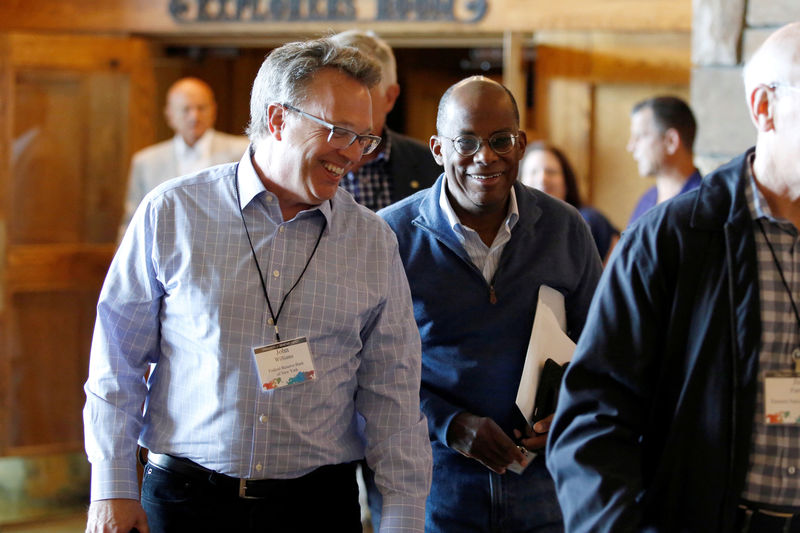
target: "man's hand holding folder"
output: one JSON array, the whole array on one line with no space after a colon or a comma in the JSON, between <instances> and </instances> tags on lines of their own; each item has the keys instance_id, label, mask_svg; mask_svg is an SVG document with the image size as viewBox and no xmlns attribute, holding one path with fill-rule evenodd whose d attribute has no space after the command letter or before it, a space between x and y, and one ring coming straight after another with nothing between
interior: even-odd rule
<instances>
[{"instance_id":1,"label":"man's hand holding folder","mask_svg":"<svg viewBox=\"0 0 800 533\"><path fill-rule=\"evenodd\" d=\"M509 466L514 463L527 465L526 455L517 445L490 417L480 417L464 411L454 417L448 429L448 445L462 454L478 461L488 468L499 474L504 474Z\"/></svg>"},{"instance_id":2,"label":"man's hand holding folder","mask_svg":"<svg viewBox=\"0 0 800 533\"><path fill-rule=\"evenodd\" d=\"M574 342L566 335L566 314L563 294L552 288L542 284L539 291L539 296L529 344L516 400L517 405L528 424L521 430L515 430L515 435L525 449L533 453L544 448L551 420L557 403L558 393L565 368L572 356L575 346ZM508 468L513 472L521 473L528 463L515 463ZM528 462L532 459L532 453L527 453Z\"/></svg>"}]
</instances>

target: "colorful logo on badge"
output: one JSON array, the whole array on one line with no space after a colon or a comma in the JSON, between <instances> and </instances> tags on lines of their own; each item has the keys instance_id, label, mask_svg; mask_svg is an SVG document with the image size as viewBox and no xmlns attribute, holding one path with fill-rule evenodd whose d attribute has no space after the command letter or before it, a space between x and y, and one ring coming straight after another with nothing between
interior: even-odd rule
<instances>
[{"instance_id":1,"label":"colorful logo on badge","mask_svg":"<svg viewBox=\"0 0 800 533\"><path fill-rule=\"evenodd\" d=\"M263 388L266 390L271 390L277 388L281 382L282 381L280 377L277 377L271 381L263 384Z\"/></svg>"},{"instance_id":2,"label":"colorful logo on badge","mask_svg":"<svg viewBox=\"0 0 800 533\"><path fill-rule=\"evenodd\" d=\"M788 410L783 412L769 413L765 415L767 424L778 424L791 423L789 418L791 414ZM800 422L800 420L792 422L795 423Z\"/></svg>"},{"instance_id":3,"label":"colorful logo on badge","mask_svg":"<svg viewBox=\"0 0 800 533\"><path fill-rule=\"evenodd\" d=\"M288 379L287 385L290 385L312 380L314 379L314 371L313 370L304 372L302 371L298 372L296 376Z\"/></svg>"}]
</instances>

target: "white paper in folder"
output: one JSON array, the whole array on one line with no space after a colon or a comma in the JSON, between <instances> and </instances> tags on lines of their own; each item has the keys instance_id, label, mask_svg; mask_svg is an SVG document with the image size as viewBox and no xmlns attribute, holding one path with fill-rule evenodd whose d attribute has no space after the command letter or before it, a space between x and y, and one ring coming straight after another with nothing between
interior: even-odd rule
<instances>
[{"instance_id":1,"label":"white paper in folder","mask_svg":"<svg viewBox=\"0 0 800 533\"><path fill-rule=\"evenodd\" d=\"M524 366L516 399L516 403L526 420L530 422L534 409L534 403L540 375L545 362L549 358L560 364L570 361L576 345L566 334L566 314L563 294L549 286L541 285L539 292L537 306Z\"/></svg>"}]
</instances>

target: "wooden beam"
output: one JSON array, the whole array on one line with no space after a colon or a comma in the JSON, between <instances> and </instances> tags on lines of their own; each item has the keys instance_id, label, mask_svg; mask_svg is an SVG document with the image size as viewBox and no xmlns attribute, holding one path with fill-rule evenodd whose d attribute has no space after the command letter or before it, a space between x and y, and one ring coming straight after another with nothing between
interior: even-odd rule
<instances>
[{"instance_id":1,"label":"wooden beam","mask_svg":"<svg viewBox=\"0 0 800 533\"><path fill-rule=\"evenodd\" d=\"M526 118L526 97L527 82L525 75L523 62L524 40L524 35L518 32L507 31L504 33L503 46L503 84L510 90L517 102L520 115L520 127L524 129L527 123Z\"/></svg>"},{"instance_id":2,"label":"wooden beam","mask_svg":"<svg viewBox=\"0 0 800 533\"><path fill-rule=\"evenodd\" d=\"M650 58L640 55L627 55L611 49L605 50L600 49L584 50L572 48L539 45L537 51L536 77L547 79L555 77L586 81L594 83L640 83L645 80L651 83L676 84L688 84L691 76L691 66L689 52L672 57Z\"/></svg>"},{"instance_id":3,"label":"wooden beam","mask_svg":"<svg viewBox=\"0 0 800 533\"><path fill-rule=\"evenodd\" d=\"M51 245L13 245L8 247L7 252L6 289L10 292L31 292L84 289L91 287L98 290L117 247L113 244L53 244Z\"/></svg>"}]
</instances>

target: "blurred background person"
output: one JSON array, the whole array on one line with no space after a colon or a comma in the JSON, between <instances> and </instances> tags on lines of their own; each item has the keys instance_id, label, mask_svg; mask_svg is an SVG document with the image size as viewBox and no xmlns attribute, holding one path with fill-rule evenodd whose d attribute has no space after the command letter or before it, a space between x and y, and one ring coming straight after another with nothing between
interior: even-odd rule
<instances>
[{"instance_id":1,"label":"blurred background person","mask_svg":"<svg viewBox=\"0 0 800 533\"><path fill-rule=\"evenodd\" d=\"M381 82L371 89L373 126L372 133L381 137L382 141L378 149L362 158L360 162L342 178L340 185L353 195L357 202L376 211L410 195L418 190L431 186L443 170L437 165L427 145L410 137L397 133L386 126L387 115L393 108L400 93L400 87L397 81L396 62L392 48L372 31L350 30L333 35L333 40L341 45L354 47L378 61L381 67Z\"/></svg>"},{"instance_id":2,"label":"blurred background person","mask_svg":"<svg viewBox=\"0 0 800 533\"><path fill-rule=\"evenodd\" d=\"M693 147L697 129L695 117L689 105L681 99L673 96L658 96L643 100L634 105L631 114L631 131L627 149L632 155L637 164L640 175L645 178L655 178L656 184L644 193L637 204L628 223L630 225L652 207L683 193L699 187L701 180L701 175L694 164Z\"/></svg>"},{"instance_id":3,"label":"blurred background person","mask_svg":"<svg viewBox=\"0 0 800 533\"><path fill-rule=\"evenodd\" d=\"M568 203L577 209L589 226L600 256L604 265L620 235L619 230L599 211L582 203L574 170L563 152L556 147L543 141L538 141L528 145L520 169L519 179L523 184L537 189Z\"/></svg>"},{"instance_id":4,"label":"blurred background person","mask_svg":"<svg viewBox=\"0 0 800 533\"><path fill-rule=\"evenodd\" d=\"M120 239L136 208L147 193L161 183L171 178L195 172L214 165L236 161L241 158L249 143L246 136L232 135L213 130L218 111L213 91L205 81L192 77L184 77L172 84L168 90L164 112L167 123L175 133L172 138L147 147L134 154L131 164L124 214L120 229Z\"/></svg>"}]
</instances>

